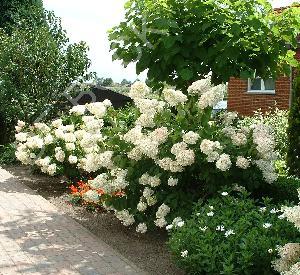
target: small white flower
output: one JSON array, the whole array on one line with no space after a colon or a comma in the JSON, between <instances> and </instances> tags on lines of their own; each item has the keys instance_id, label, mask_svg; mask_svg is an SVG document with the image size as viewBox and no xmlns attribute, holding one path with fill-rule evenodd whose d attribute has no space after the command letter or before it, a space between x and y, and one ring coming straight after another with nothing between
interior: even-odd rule
<instances>
[{"instance_id":1,"label":"small white flower","mask_svg":"<svg viewBox=\"0 0 300 275\"><path fill-rule=\"evenodd\" d=\"M172 229L173 228L173 224L168 225L166 226L166 230L168 230L168 231Z\"/></svg>"},{"instance_id":2,"label":"small white flower","mask_svg":"<svg viewBox=\"0 0 300 275\"><path fill-rule=\"evenodd\" d=\"M214 206L209 206L209 207L212 211L214 208Z\"/></svg>"},{"instance_id":3,"label":"small white flower","mask_svg":"<svg viewBox=\"0 0 300 275\"><path fill-rule=\"evenodd\" d=\"M270 210L271 215L272 214L275 214L279 211L277 209L273 208L274 209Z\"/></svg>"},{"instance_id":4,"label":"small white flower","mask_svg":"<svg viewBox=\"0 0 300 275\"><path fill-rule=\"evenodd\" d=\"M196 213L196 216L200 216L200 213Z\"/></svg>"},{"instance_id":5,"label":"small white flower","mask_svg":"<svg viewBox=\"0 0 300 275\"><path fill-rule=\"evenodd\" d=\"M181 252L181 257L185 258L186 257L188 256L188 251L186 250Z\"/></svg>"},{"instance_id":6,"label":"small white flower","mask_svg":"<svg viewBox=\"0 0 300 275\"><path fill-rule=\"evenodd\" d=\"M273 253L273 249L268 249L268 253L270 254Z\"/></svg>"},{"instance_id":7,"label":"small white flower","mask_svg":"<svg viewBox=\"0 0 300 275\"><path fill-rule=\"evenodd\" d=\"M220 225L216 227L216 231L225 231L225 227L222 225Z\"/></svg>"},{"instance_id":8,"label":"small white flower","mask_svg":"<svg viewBox=\"0 0 300 275\"><path fill-rule=\"evenodd\" d=\"M214 212L210 211L212 212L208 212L207 215L207 216L212 217L210 216L214 216Z\"/></svg>"},{"instance_id":9,"label":"small white flower","mask_svg":"<svg viewBox=\"0 0 300 275\"><path fill-rule=\"evenodd\" d=\"M222 192L221 195L223 196L227 196L228 194L228 192Z\"/></svg>"},{"instance_id":10,"label":"small white flower","mask_svg":"<svg viewBox=\"0 0 300 275\"><path fill-rule=\"evenodd\" d=\"M264 229L265 227L266 229L271 227L273 225L269 223L264 223L263 225Z\"/></svg>"},{"instance_id":11,"label":"small white flower","mask_svg":"<svg viewBox=\"0 0 300 275\"><path fill-rule=\"evenodd\" d=\"M261 212L265 212L266 211L266 207L261 207L259 211Z\"/></svg>"},{"instance_id":12,"label":"small white flower","mask_svg":"<svg viewBox=\"0 0 300 275\"><path fill-rule=\"evenodd\" d=\"M181 221L177 223L177 226L180 227L184 226L185 222L183 221Z\"/></svg>"},{"instance_id":13,"label":"small white flower","mask_svg":"<svg viewBox=\"0 0 300 275\"><path fill-rule=\"evenodd\" d=\"M230 229L231 230L227 230L224 235L225 235L226 238L231 235L235 235L234 231Z\"/></svg>"},{"instance_id":14,"label":"small white flower","mask_svg":"<svg viewBox=\"0 0 300 275\"><path fill-rule=\"evenodd\" d=\"M286 217L282 214L277 217L280 219L284 219Z\"/></svg>"},{"instance_id":15,"label":"small white flower","mask_svg":"<svg viewBox=\"0 0 300 275\"><path fill-rule=\"evenodd\" d=\"M206 226L204 227L199 227L199 229L203 232L204 232L209 228Z\"/></svg>"}]
</instances>

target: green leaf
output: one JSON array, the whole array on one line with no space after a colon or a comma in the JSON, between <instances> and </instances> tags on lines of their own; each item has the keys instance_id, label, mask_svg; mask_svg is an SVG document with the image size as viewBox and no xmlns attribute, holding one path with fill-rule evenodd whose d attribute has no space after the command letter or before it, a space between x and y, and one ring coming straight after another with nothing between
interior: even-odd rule
<instances>
[{"instance_id":1,"label":"green leaf","mask_svg":"<svg viewBox=\"0 0 300 275\"><path fill-rule=\"evenodd\" d=\"M193 75L192 69L191 71L189 68L185 68L181 70L180 69L179 74L183 80L188 80L192 79Z\"/></svg>"}]
</instances>

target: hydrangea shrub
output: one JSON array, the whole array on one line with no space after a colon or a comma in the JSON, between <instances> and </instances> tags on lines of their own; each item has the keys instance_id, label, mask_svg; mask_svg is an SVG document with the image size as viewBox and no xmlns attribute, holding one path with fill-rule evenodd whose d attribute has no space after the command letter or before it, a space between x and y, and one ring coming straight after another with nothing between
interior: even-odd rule
<instances>
[{"instance_id":1,"label":"hydrangea shrub","mask_svg":"<svg viewBox=\"0 0 300 275\"><path fill-rule=\"evenodd\" d=\"M275 141L269 126L258 124L247 127L234 126L235 113L224 113L220 122L212 120L212 107L223 98L224 85L212 86L209 78L193 82L185 95L181 90L165 89L160 97L154 93L143 83L137 82L132 86L129 95L134 101L136 108L133 113L132 123L124 125L108 101L93 103L82 106L76 106L71 109L69 116L56 120L49 124L39 123L26 128L22 121L18 123L16 138L19 142L16 155L23 164L37 165L42 171L51 175L62 174L89 174L94 179L87 182L90 187L87 200L101 203L105 207L114 211L117 217L126 226L137 223L137 231L144 233L149 228L156 226L162 228L172 223L175 218L183 217L194 201L212 194L225 185L236 183L243 185L249 190L253 190L262 185L269 185L278 178L274 169L275 151Z\"/></svg>"}]
</instances>

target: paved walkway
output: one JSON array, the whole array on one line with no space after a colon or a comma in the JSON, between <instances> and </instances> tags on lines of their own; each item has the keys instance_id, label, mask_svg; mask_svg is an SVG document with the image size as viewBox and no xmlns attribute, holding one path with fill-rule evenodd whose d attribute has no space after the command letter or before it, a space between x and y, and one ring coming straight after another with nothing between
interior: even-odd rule
<instances>
[{"instance_id":1,"label":"paved walkway","mask_svg":"<svg viewBox=\"0 0 300 275\"><path fill-rule=\"evenodd\" d=\"M60 213L53 205L16 179L8 172L0 167L0 275L23 274L40 274L44 275L53 274L74 274L93 275L108 274L112 275L131 274L146 274L137 268L137 267L96 237L86 229L68 216Z\"/></svg>"}]
</instances>

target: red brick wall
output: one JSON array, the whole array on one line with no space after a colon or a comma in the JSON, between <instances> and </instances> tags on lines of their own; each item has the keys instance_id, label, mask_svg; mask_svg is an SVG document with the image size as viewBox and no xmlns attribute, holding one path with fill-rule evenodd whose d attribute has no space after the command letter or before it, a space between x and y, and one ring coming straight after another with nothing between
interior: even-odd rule
<instances>
[{"instance_id":1,"label":"red brick wall","mask_svg":"<svg viewBox=\"0 0 300 275\"><path fill-rule=\"evenodd\" d=\"M277 107L280 109L288 109L290 101L290 92L291 84L290 77L281 77L276 80L275 94L259 94L247 93L248 87L248 81L235 78L230 78L228 86L228 103L227 107L229 111L237 111L240 115L247 116L252 115L254 111L260 109L264 112L268 111L270 107ZM300 61L300 49L297 50L296 58Z\"/></svg>"}]
</instances>

